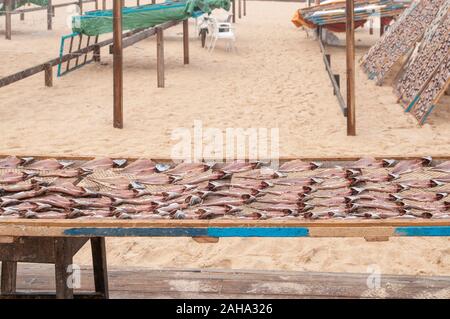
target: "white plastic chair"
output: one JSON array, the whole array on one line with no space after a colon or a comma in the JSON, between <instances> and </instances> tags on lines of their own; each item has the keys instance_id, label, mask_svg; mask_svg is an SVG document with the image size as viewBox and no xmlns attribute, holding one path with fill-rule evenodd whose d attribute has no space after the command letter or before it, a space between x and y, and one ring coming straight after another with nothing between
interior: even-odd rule
<instances>
[{"instance_id":1,"label":"white plastic chair","mask_svg":"<svg viewBox=\"0 0 450 319\"><path fill-rule=\"evenodd\" d=\"M231 23L225 22L219 22L215 19L211 18L210 21L210 28L209 33L210 35L209 40L208 51L211 52L214 50L217 40L222 39L227 40L227 50L236 49L235 44L236 39L233 27Z\"/></svg>"}]
</instances>

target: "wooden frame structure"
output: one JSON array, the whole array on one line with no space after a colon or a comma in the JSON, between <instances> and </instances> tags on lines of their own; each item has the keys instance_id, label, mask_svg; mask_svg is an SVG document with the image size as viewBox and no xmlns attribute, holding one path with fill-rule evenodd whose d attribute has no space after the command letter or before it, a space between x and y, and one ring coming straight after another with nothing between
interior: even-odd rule
<instances>
[{"instance_id":1,"label":"wooden frame structure","mask_svg":"<svg viewBox=\"0 0 450 319\"><path fill-rule=\"evenodd\" d=\"M226 220L80 220L73 219L52 220L15 219L0 221L0 259L2 263L2 298L108 298L107 264L104 237L190 237L199 243L217 243L220 238L241 237L290 238L302 237L307 238L364 238L369 242L386 241L391 237L450 237L450 220L429 219L405 220L396 219L374 220ZM19 294L15 290L17 262L55 263L56 294ZM66 269L72 262L72 256L89 240L91 241L94 269L95 292L77 295L65 284L71 275ZM357 159L357 157L342 158L302 159L303 160L318 160L327 165L336 165ZM93 159L90 157L57 157L61 160L82 161ZM435 161L449 160L449 156L434 156ZM393 159L412 159L418 157L393 157ZM35 156L36 159L49 158L45 156ZM170 160L162 159L156 162L167 162ZM285 157L282 161L293 160Z\"/></svg>"},{"instance_id":2,"label":"wooden frame structure","mask_svg":"<svg viewBox=\"0 0 450 319\"><path fill-rule=\"evenodd\" d=\"M5 5L5 37L7 40L11 40L12 34L12 16L20 13L20 19L23 20L25 19L25 13L40 11L47 11L47 30L52 30L53 19L52 19L55 15L56 8L64 7L74 5L78 5L82 13L83 3L88 3L95 2L95 8L98 9L98 0L78 0L65 3L57 4L52 4L52 0L48 0L47 6L43 7L36 7L24 9L12 10L12 4L14 0L1 0Z\"/></svg>"}]
</instances>

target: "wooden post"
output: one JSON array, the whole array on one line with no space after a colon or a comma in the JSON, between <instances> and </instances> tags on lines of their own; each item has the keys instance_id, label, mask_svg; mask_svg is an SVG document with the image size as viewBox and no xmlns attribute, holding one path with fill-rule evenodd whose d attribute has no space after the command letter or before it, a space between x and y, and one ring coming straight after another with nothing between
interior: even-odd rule
<instances>
[{"instance_id":1,"label":"wooden post","mask_svg":"<svg viewBox=\"0 0 450 319\"><path fill-rule=\"evenodd\" d=\"M347 136L356 136L355 109L355 50L354 19L354 0L346 0L346 54L347 76Z\"/></svg>"},{"instance_id":2,"label":"wooden post","mask_svg":"<svg viewBox=\"0 0 450 319\"><path fill-rule=\"evenodd\" d=\"M189 36L188 19L187 19L183 21L183 48L184 60L184 64L189 64Z\"/></svg>"},{"instance_id":3,"label":"wooden post","mask_svg":"<svg viewBox=\"0 0 450 319\"><path fill-rule=\"evenodd\" d=\"M246 0L243 0L243 15L246 16L247 5L246 4Z\"/></svg>"},{"instance_id":4,"label":"wooden post","mask_svg":"<svg viewBox=\"0 0 450 319\"><path fill-rule=\"evenodd\" d=\"M236 21L236 6L235 1L237 0L232 0L232 22L235 23Z\"/></svg>"},{"instance_id":5,"label":"wooden post","mask_svg":"<svg viewBox=\"0 0 450 319\"><path fill-rule=\"evenodd\" d=\"M155 4L157 2L154 0L152 0L152 4Z\"/></svg>"},{"instance_id":6,"label":"wooden post","mask_svg":"<svg viewBox=\"0 0 450 319\"><path fill-rule=\"evenodd\" d=\"M331 55L329 54L325 54L325 57L329 65L331 66Z\"/></svg>"},{"instance_id":7,"label":"wooden post","mask_svg":"<svg viewBox=\"0 0 450 319\"><path fill-rule=\"evenodd\" d=\"M17 262L11 261L2 261L1 276L1 293L4 294L11 294L16 292L16 288L17 266Z\"/></svg>"},{"instance_id":8,"label":"wooden post","mask_svg":"<svg viewBox=\"0 0 450 319\"><path fill-rule=\"evenodd\" d=\"M114 108L113 117L113 126L116 128L123 128L123 59L122 52L123 54L122 41L122 6L121 8L122 0L113 0L113 71Z\"/></svg>"},{"instance_id":9,"label":"wooden post","mask_svg":"<svg viewBox=\"0 0 450 319\"><path fill-rule=\"evenodd\" d=\"M3 0L5 1L4 3L6 12L5 15L5 37L7 40L11 40L11 32L12 34L11 28L12 28L11 24L11 20L12 0Z\"/></svg>"},{"instance_id":10,"label":"wooden post","mask_svg":"<svg viewBox=\"0 0 450 319\"><path fill-rule=\"evenodd\" d=\"M72 243L70 238L66 237L60 237L54 239L55 253L55 271L56 293L56 299L73 299L73 288L68 282L72 274L73 273L68 272L68 267L73 264L73 258Z\"/></svg>"},{"instance_id":11,"label":"wooden post","mask_svg":"<svg viewBox=\"0 0 450 319\"><path fill-rule=\"evenodd\" d=\"M105 299L109 298L108 278L107 269L106 250L105 239L102 237L96 237L94 238L90 238L91 244L92 257L94 277L95 289L96 293L101 293Z\"/></svg>"},{"instance_id":12,"label":"wooden post","mask_svg":"<svg viewBox=\"0 0 450 319\"><path fill-rule=\"evenodd\" d=\"M48 0L47 9L47 28L48 30L52 30L52 19L53 15L52 4L52 0Z\"/></svg>"},{"instance_id":13,"label":"wooden post","mask_svg":"<svg viewBox=\"0 0 450 319\"><path fill-rule=\"evenodd\" d=\"M137 0L137 1L136 5L139 6L140 6L140 0Z\"/></svg>"},{"instance_id":14,"label":"wooden post","mask_svg":"<svg viewBox=\"0 0 450 319\"><path fill-rule=\"evenodd\" d=\"M52 66L51 64L47 64L45 67L45 72L44 70L45 76L45 86L48 87L52 87L53 85L53 73Z\"/></svg>"},{"instance_id":15,"label":"wooden post","mask_svg":"<svg viewBox=\"0 0 450 319\"><path fill-rule=\"evenodd\" d=\"M98 46L95 46L93 53L93 58L94 62L100 62L101 60L101 51L100 46L96 45Z\"/></svg>"},{"instance_id":16,"label":"wooden post","mask_svg":"<svg viewBox=\"0 0 450 319\"><path fill-rule=\"evenodd\" d=\"M157 27L157 87L160 88L164 88L165 84L164 73L164 42L163 29L159 27Z\"/></svg>"},{"instance_id":17,"label":"wooden post","mask_svg":"<svg viewBox=\"0 0 450 319\"><path fill-rule=\"evenodd\" d=\"M384 22L382 17L380 17L380 36L381 38L384 34L384 31L385 27Z\"/></svg>"},{"instance_id":18,"label":"wooden post","mask_svg":"<svg viewBox=\"0 0 450 319\"><path fill-rule=\"evenodd\" d=\"M25 13L21 12L23 13L20 13L20 20L23 21L25 20Z\"/></svg>"},{"instance_id":19,"label":"wooden post","mask_svg":"<svg viewBox=\"0 0 450 319\"><path fill-rule=\"evenodd\" d=\"M241 11L242 7L242 0L238 0L238 16L240 20L242 17Z\"/></svg>"},{"instance_id":20,"label":"wooden post","mask_svg":"<svg viewBox=\"0 0 450 319\"><path fill-rule=\"evenodd\" d=\"M122 8L125 7L125 0L121 0L121 4Z\"/></svg>"},{"instance_id":21,"label":"wooden post","mask_svg":"<svg viewBox=\"0 0 450 319\"><path fill-rule=\"evenodd\" d=\"M102 0L102 10L106 10L106 0Z\"/></svg>"},{"instance_id":22,"label":"wooden post","mask_svg":"<svg viewBox=\"0 0 450 319\"><path fill-rule=\"evenodd\" d=\"M52 6L52 17L55 17L55 10L56 10L55 6Z\"/></svg>"},{"instance_id":23,"label":"wooden post","mask_svg":"<svg viewBox=\"0 0 450 319\"><path fill-rule=\"evenodd\" d=\"M83 13L83 0L78 0L78 4L80 12L79 12L81 16Z\"/></svg>"},{"instance_id":24,"label":"wooden post","mask_svg":"<svg viewBox=\"0 0 450 319\"><path fill-rule=\"evenodd\" d=\"M372 35L373 35L373 20L371 17L369 20L369 34Z\"/></svg>"},{"instance_id":25,"label":"wooden post","mask_svg":"<svg viewBox=\"0 0 450 319\"><path fill-rule=\"evenodd\" d=\"M95 0L95 10L98 10L99 9L99 5L98 0Z\"/></svg>"}]
</instances>

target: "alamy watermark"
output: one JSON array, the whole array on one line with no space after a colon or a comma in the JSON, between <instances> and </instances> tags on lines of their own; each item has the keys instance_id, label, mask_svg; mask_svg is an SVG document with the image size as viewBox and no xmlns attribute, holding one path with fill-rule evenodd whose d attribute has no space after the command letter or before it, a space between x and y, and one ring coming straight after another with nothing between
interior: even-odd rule
<instances>
[{"instance_id":1,"label":"alamy watermark","mask_svg":"<svg viewBox=\"0 0 450 319\"><path fill-rule=\"evenodd\" d=\"M192 128L177 128L172 131L171 139L174 143L171 150L171 159L175 162L183 161L188 162L210 161L215 162L232 161L238 159L247 159L251 161L266 161L271 167L276 168L279 164L279 128L230 128L222 129L210 127L204 127L202 121L196 119Z\"/></svg>"}]
</instances>

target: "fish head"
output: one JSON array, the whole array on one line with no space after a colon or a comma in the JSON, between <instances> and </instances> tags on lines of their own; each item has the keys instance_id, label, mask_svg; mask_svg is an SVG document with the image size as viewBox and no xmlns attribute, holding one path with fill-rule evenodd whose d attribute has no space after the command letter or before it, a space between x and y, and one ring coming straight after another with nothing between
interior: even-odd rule
<instances>
[{"instance_id":1,"label":"fish head","mask_svg":"<svg viewBox=\"0 0 450 319\"><path fill-rule=\"evenodd\" d=\"M390 159L382 159L382 163L384 167L393 167L397 162L396 160Z\"/></svg>"},{"instance_id":2,"label":"fish head","mask_svg":"<svg viewBox=\"0 0 450 319\"><path fill-rule=\"evenodd\" d=\"M323 163L312 161L314 162L310 162L310 166L311 170L313 170L319 168L323 166Z\"/></svg>"},{"instance_id":3,"label":"fish head","mask_svg":"<svg viewBox=\"0 0 450 319\"><path fill-rule=\"evenodd\" d=\"M438 201L448 196L448 193L442 192L436 194L436 198Z\"/></svg>"},{"instance_id":4,"label":"fish head","mask_svg":"<svg viewBox=\"0 0 450 319\"><path fill-rule=\"evenodd\" d=\"M163 163L157 163L155 166L156 171L162 173L160 172L164 172L170 169L171 166L169 164Z\"/></svg>"},{"instance_id":5,"label":"fish head","mask_svg":"<svg viewBox=\"0 0 450 319\"><path fill-rule=\"evenodd\" d=\"M360 169L356 169L350 168L345 170L346 176L348 178L360 175L362 174L362 170Z\"/></svg>"},{"instance_id":6,"label":"fish head","mask_svg":"<svg viewBox=\"0 0 450 319\"><path fill-rule=\"evenodd\" d=\"M112 159L113 165L113 166L119 168L124 167L124 165L129 161L126 159L114 159L113 161Z\"/></svg>"},{"instance_id":7,"label":"fish head","mask_svg":"<svg viewBox=\"0 0 450 319\"><path fill-rule=\"evenodd\" d=\"M389 173L388 174L388 180L390 181L395 180L400 178L400 175L399 174Z\"/></svg>"},{"instance_id":8,"label":"fish head","mask_svg":"<svg viewBox=\"0 0 450 319\"><path fill-rule=\"evenodd\" d=\"M434 159L430 156L424 156L426 157L422 157L421 160L422 161L422 165L427 166L431 165L431 164L433 160Z\"/></svg>"}]
</instances>

